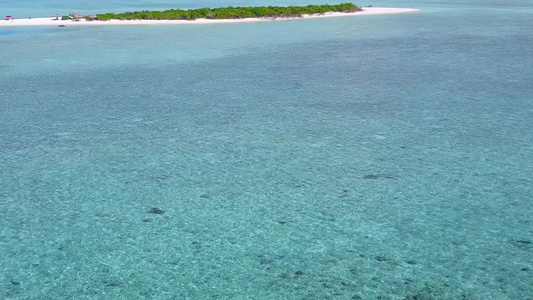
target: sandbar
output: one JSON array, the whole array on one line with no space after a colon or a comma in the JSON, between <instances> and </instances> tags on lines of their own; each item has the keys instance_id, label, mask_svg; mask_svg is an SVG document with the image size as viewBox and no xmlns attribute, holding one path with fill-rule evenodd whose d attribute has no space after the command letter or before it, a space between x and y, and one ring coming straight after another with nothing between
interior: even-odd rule
<instances>
[{"instance_id":1,"label":"sandbar","mask_svg":"<svg viewBox=\"0 0 533 300\"><path fill-rule=\"evenodd\" d=\"M20 19L15 16L15 20L6 20L0 21L0 27L36 26L57 26L61 25L70 26L94 26L117 25L181 25L204 24L236 23L259 22L274 21L293 20L323 18L361 16L391 14L410 13L419 11L418 9L410 8L371 7L362 7L363 11L350 13L338 12L330 12L323 14L302 15L302 18L254 18L232 19L207 19L185 20L115 20L101 21L95 20L91 21L83 19L79 21L69 20L56 20L52 17L48 18L30 18Z\"/></svg>"}]
</instances>

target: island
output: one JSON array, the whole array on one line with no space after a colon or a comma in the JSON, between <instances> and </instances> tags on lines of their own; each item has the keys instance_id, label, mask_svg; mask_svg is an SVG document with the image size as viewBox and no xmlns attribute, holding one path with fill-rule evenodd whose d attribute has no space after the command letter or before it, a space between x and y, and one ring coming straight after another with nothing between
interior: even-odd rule
<instances>
[{"instance_id":1,"label":"island","mask_svg":"<svg viewBox=\"0 0 533 300\"><path fill-rule=\"evenodd\" d=\"M0 27L23 26L51 26L62 27L82 25L146 25L169 24L198 24L221 23L254 22L304 19L364 15L389 14L416 12L418 9L408 8L364 7L360 7L351 3L342 3L335 5L282 6L206 8L185 10L175 9L160 11L151 11L145 10L135 12L92 14L86 16L76 13L71 13L67 15L56 14L51 18L17 18L7 19L3 22L0 21Z\"/></svg>"},{"instance_id":2,"label":"island","mask_svg":"<svg viewBox=\"0 0 533 300\"><path fill-rule=\"evenodd\" d=\"M103 21L115 19L122 20L185 20L208 19L232 19L255 18L300 18L304 15L322 14L330 12L343 12L348 13L362 11L361 8L351 3L343 3L336 5L319 5L297 6L289 6L285 7L281 6L237 7L213 8L206 8L185 10L145 11L118 13L96 14L97 19Z\"/></svg>"}]
</instances>

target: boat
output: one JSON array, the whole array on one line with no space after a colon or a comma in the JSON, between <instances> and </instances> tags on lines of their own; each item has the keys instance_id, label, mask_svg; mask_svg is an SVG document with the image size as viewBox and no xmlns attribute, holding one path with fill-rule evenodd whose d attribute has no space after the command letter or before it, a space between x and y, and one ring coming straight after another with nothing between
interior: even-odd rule
<instances>
[{"instance_id":1,"label":"boat","mask_svg":"<svg viewBox=\"0 0 533 300\"><path fill-rule=\"evenodd\" d=\"M66 27L66 25L62 24L57 27Z\"/></svg>"}]
</instances>

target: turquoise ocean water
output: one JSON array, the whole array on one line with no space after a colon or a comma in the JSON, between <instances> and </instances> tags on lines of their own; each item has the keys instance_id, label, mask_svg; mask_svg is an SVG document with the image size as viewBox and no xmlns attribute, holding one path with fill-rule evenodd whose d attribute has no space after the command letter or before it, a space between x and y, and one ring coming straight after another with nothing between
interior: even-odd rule
<instances>
[{"instance_id":1,"label":"turquoise ocean water","mask_svg":"<svg viewBox=\"0 0 533 300\"><path fill-rule=\"evenodd\" d=\"M0 28L0 299L495 299L532 300L533 292L533 0L435 1L410 0L361 2L356 4L420 8L423 12L411 14L259 23L185 26L131 26L44 28ZM0 1L0 14L41 17L74 11L84 13L212 6L318 4L322 1L184 1L90 1Z\"/></svg>"}]
</instances>

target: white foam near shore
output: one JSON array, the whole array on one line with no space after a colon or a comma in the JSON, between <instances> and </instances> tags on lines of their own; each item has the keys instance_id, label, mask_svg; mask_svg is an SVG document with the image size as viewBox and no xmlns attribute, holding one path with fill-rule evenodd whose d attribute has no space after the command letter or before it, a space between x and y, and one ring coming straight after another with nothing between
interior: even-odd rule
<instances>
[{"instance_id":1,"label":"white foam near shore","mask_svg":"<svg viewBox=\"0 0 533 300\"><path fill-rule=\"evenodd\" d=\"M85 26L108 25L150 25L195 24L237 23L273 21L301 19L323 18L334 17L362 16L369 15L391 14L406 13L419 11L418 9L406 8L367 7L363 7L363 11L351 13L335 12L331 12L323 14L304 15L300 18L256 18L234 19L207 19L185 20L126 20L90 21L82 19L80 21L68 20L56 20L53 18L34 18L18 19L15 15L15 20L8 20L0 21L0 27L33 26L57 26L61 25L70 26Z\"/></svg>"}]
</instances>

